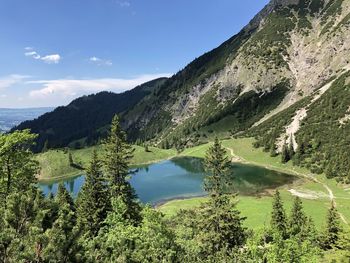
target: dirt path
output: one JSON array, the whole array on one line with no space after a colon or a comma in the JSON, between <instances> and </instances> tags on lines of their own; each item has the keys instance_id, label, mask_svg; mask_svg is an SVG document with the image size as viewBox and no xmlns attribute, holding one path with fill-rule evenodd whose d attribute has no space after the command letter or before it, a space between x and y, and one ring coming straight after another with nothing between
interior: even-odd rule
<instances>
[{"instance_id":1,"label":"dirt path","mask_svg":"<svg viewBox=\"0 0 350 263\"><path fill-rule=\"evenodd\" d=\"M310 174L303 174L291 169L285 169L285 171L298 176L303 177L321 185L325 188L328 193L327 197L328 196L329 200L333 202L336 207L337 204L335 198L336 198L331 188L326 184L317 179L314 175ZM266 165L264 166L259 163L253 162L248 161L242 158L235 154L233 149L228 147L225 147L230 153L233 162L238 162L247 163L255 165L262 166L269 169L277 170L281 170L281 169L272 165ZM338 211L341 220L346 224L348 224L348 222L346 218L343 214Z\"/></svg>"}]
</instances>

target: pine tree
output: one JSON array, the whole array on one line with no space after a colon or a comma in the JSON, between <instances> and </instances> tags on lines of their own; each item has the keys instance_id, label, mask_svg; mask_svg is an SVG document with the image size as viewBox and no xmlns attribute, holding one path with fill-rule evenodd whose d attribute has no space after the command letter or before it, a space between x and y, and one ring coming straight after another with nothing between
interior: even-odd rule
<instances>
[{"instance_id":1,"label":"pine tree","mask_svg":"<svg viewBox=\"0 0 350 263\"><path fill-rule=\"evenodd\" d=\"M330 249L337 245L340 236L342 231L342 229L340 225L340 221L338 213L334 203L333 200L330 208L328 212L327 219L326 231L325 231L323 239L323 247L326 249Z\"/></svg>"},{"instance_id":2,"label":"pine tree","mask_svg":"<svg viewBox=\"0 0 350 263\"><path fill-rule=\"evenodd\" d=\"M279 191L277 190L274 196L273 205L273 207L271 219L271 228L274 232L275 231L282 235L281 236L285 238L286 237L287 229L286 216L285 212Z\"/></svg>"},{"instance_id":3,"label":"pine tree","mask_svg":"<svg viewBox=\"0 0 350 263\"><path fill-rule=\"evenodd\" d=\"M75 211L75 206L74 201L72 197L65 187L63 183L60 183L58 186L57 194L56 195L55 200L59 206L62 206L66 204L69 205L70 209L73 211Z\"/></svg>"},{"instance_id":4,"label":"pine tree","mask_svg":"<svg viewBox=\"0 0 350 263\"><path fill-rule=\"evenodd\" d=\"M216 197L220 196L228 191L230 186L229 174L231 165L231 162L227 155L226 149L222 147L221 143L219 142L218 138L216 138L212 147L209 148L206 154L205 161L205 167L208 174L205 179L204 186L205 190L209 193L211 197Z\"/></svg>"},{"instance_id":5,"label":"pine tree","mask_svg":"<svg viewBox=\"0 0 350 263\"><path fill-rule=\"evenodd\" d=\"M201 250L201 254L205 257L211 256L215 257L216 254L225 251L229 253L234 249L239 247L245 242L246 236L246 230L243 226L243 222L245 218L240 216L240 212L236 208L236 202L233 200L235 195L230 195L228 191L229 184L228 179L231 164L226 151L221 145L218 139L216 138L213 146L208 149L205 160L205 166L208 173L206 177L204 186L209 195L209 201L203 204L198 211L198 218L196 222L199 235L197 237Z\"/></svg>"},{"instance_id":6,"label":"pine tree","mask_svg":"<svg viewBox=\"0 0 350 263\"><path fill-rule=\"evenodd\" d=\"M70 205L67 203L60 206L58 216L51 229L46 232L46 236L48 241L43 250L42 254L45 261L43 262L62 262L66 263L75 262L79 262L82 257L82 248L79 244L78 240L80 235L80 230L76 226L76 217L75 212L71 210Z\"/></svg>"},{"instance_id":7,"label":"pine tree","mask_svg":"<svg viewBox=\"0 0 350 263\"><path fill-rule=\"evenodd\" d=\"M110 208L108 193L101 169L102 169L100 161L97 154L96 150L94 150L90 164L86 172L86 179L84 184L78 196L77 201L77 206L78 220L88 236L92 237L96 236L104 221Z\"/></svg>"},{"instance_id":8,"label":"pine tree","mask_svg":"<svg viewBox=\"0 0 350 263\"><path fill-rule=\"evenodd\" d=\"M299 197L295 197L293 205L289 222L289 231L290 235L294 236L301 233L307 225L307 218L303 210L302 202L301 201Z\"/></svg>"},{"instance_id":9,"label":"pine tree","mask_svg":"<svg viewBox=\"0 0 350 263\"><path fill-rule=\"evenodd\" d=\"M121 198L123 202L127 204L128 210L125 216L138 222L140 208L138 203L136 201L136 195L134 190L131 186L127 179L129 175L129 166L131 158L132 158L134 149L127 143L126 134L122 129L119 121L119 117L115 115L112 121L108 138L104 142L104 169L106 172L111 198Z\"/></svg>"},{"instance_id":10,"label":"pine tree","mask_svg":"<svg viewBox=\"0 0 350 263\"><path fill-rule=\"evenodd\" d=\"M283 163L287 163L290 159L289 153L289 149L286 143L285 142L282 148L281 157L281 162Z\"/></svg>"}]
</instances>

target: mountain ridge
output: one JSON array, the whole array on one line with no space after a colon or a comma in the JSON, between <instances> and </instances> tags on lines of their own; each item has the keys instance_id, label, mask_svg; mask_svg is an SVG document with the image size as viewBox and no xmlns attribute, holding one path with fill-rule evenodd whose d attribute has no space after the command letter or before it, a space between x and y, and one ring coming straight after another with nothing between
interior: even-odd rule
<instances>
[{"instance_id":1,"label":"mountain ridge","mask_svg":"<svg viewBox=\"0 0 350 263\"><path fill-rule=\"evenodd\" d=\"M313 126L309 114L316 114L313 110L319 102L326 100L325 104L333 102L337 115L325 110L312 117L320 121L325 116L335 123L339 123L338 119L333 119L342 116L341 128L346 131L349 127L347 113L350 100L345 91L342 98L332 91L339 89L347 89L348 81L344 74L350 70L350 49L346 43L350 43L350 1L340 0L271 0L240 32L219 46L196 59L170 78L165 80L133 105L120 112L123 126L126 130L131 141L148 141L154 145L174 147L179 149L204 143L214 136L225 137L241 135L256 137L258 144L273 154L281 153L284 144L290 145L292 140L294 152L303 147L311 147L308 151L298 153L298 162L318 172L326 171L330 165L327 159L331 145L330 140L313 128L304 128ZM344 145L349 140L343 132L339 133L335 125L328 127ZM316 99L319 89L323 93ZM340 154L344 155L345 150L341 148ZM340 156L341 160L348 159ZM309 132L317 137L312 137Z\"/></svg>"}]
</instances>

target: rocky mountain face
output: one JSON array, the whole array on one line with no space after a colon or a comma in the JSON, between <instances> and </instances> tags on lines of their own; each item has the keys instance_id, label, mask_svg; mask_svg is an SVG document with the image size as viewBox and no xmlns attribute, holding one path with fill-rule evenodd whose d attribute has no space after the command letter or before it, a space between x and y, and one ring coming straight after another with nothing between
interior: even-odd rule
<instances>
[{"instance_id":1,"label":"rocky mountain face","mask_svg":"<svg viewBox=\"0 0 350 263\"><path fill-rule=\"evenodd\" d=\"M350 69L349 59L350 51L350 2L345 0L272 0L242 31L219 47L199 58L170 79L160 88L156 98L147 98L139 103L136 107L125 115L126 125L130 133L136 136L143 134L148 140L158 134L165 138L175 138L189 131L205 131L210 125L215 130L215 124L225 119L233 124L225 126L233 133L243 131L252 126L259 124L321 88L328 79L339 76L344 71ZM259 101L269 96L274 98L269 98L260 111L253 114L245 114L238 112L234 105L240 103L243 107L247 104L260 105ZM147 103L154 100L153 107ZM269 93L280 93L277 97ZM140 112L139 107L148 109Z\"/></svg>"}]
</instances>

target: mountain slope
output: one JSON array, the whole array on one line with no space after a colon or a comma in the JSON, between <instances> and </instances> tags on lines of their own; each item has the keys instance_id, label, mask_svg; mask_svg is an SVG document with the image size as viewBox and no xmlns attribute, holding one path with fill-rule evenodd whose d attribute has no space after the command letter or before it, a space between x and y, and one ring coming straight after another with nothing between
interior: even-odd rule
<instances>
[{"instance_id":1,"label":"mountain slope","mask_svg":"<svg viewBox=\"0 0 350 263\"><path fill-rule=\"evenodd\" d=\"M273 0L240 33L212 51L197 59L165 83L155 97L148 97L143 100L133 109L125 115L126 125L134 138L143 136L149 139L157 134L177 141L189 130L196 131L226 118L234 124L226 127L234 133L245 130L249 126L253 125L250 120L251 115L242 118L240 113L236 114L235 103L245 104L255 100L252 104L261 105L260 101L267 93L274 92L278 89L284 89L284 93L279 96L272 96L271 104L253 114L255 119L261 119L275 107L275 114L288 107L317 89L326 81L349 64L348 58L350 53L347 44L350 36L348 28L349 20L349 2L341 0L332 1L314 0ZM235 125L237 118L242 119ZM251 92L257 94L255 99Z\"/></svg>"},{"instance_id":2,"label":"mountain slope","mask_svg":"<svg viewBox=\"0 0 350 263\"><path fill-rule=\"evenodd\" d=\"M82 146L85 144L92 144L96 142L104 131L103 127L109 124L114 114L123 112L132 107L144 97L152 93L155 88L164 82L167 78L163 78L151 81L137 87L132 90L119 94L108 92L103 92L79 98L73 101L67 106L57 108L53 111L45 114L34 120L24 122L15 128L20 130L29 128L33 132L39 134L35 151L41 151L47 140L47 147L52 148L64 147L70 144L76 140L80 140L75 146Z\"/></svg>"},{"instance_id":3,"label":"mountain slope","mask_svg":"<svg viewBox=\"0 0 350 263\"><path fill-rule=\"evenodd\" d=\"M350 0L271 0L269 4L239 33L215 49L198 58L172 77L165 80L139 99L117 112L121 114L124 126L131 140L147 140L167 148L172 147L182 148L206 142L213 136L226 137L234 135L255 136L257 140L256 146L260 146L274 155L280 153L286 144L296 153L294 159L295 163L305 166L316 172L326 172L330 176L350 177L347 166L350 161L348 155L350 120L349 72L350 66ZM58 147L85 136L93 131L80 132L77 126L72 132L77 134L51 146ZM43 132L38 128L34 130L54 140L58 133L51 134L51 128L48 124ZM93 126L95 130L107 124L107 120ZM93 122L99 112L95 111L89 118ZM64 119L59 123L67 123Z\"/></svg>"}]
</instances>

